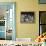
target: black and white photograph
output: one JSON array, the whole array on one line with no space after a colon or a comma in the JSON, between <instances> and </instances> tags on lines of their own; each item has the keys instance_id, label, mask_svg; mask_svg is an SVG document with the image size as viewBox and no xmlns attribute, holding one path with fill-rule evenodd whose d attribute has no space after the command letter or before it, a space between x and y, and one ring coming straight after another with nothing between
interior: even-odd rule
<instances>
[{"instance_id":1,"label":"black and white photograph","mask_svg":"<svg viewBox=\"0 0 46 46\"><path fill-rule=\"evenodd\" d=\"M34 14L34 12L21 12L21 16L20 21L22 23L34 23L35 19Z\"/></svg>"}]
</instances>

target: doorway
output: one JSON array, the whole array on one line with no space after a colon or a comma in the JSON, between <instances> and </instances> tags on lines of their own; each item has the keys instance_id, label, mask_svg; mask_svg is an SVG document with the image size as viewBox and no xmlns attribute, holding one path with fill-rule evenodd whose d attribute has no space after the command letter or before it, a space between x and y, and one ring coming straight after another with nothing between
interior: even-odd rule
<instances>
[{"instance_id":1,"label":"doorway","mask_svg":"<svg viewBox=\"0 0 46 46\"><path fill-rule=\"evenodd\" d=\"M39 14L39 35L45 33L46 31L46 11L40 11Z\"/></svg>"},{"instance_id":2,"label":"doorway","mask_svg":"<svg viewBox=\"0 0 46 46\"><path fill-rule=\"evenodd\" d=\"M13 2L4 2L0 3L0 40L15 40L16 37L15 34L16 29L15 24L15 3Z\"/></svg>"}]
</instances>

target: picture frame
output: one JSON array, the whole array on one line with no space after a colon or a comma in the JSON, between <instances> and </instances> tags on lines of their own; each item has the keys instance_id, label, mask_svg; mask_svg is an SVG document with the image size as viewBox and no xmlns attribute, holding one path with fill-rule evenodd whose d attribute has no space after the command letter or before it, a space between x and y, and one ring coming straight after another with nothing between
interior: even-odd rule
<instances>
[{"instance_id":1,"label":"picture frame","mask_svg":"<svg viewBox=\"0 0 46 46\"><path fill-rule=\"evenodd\" d=\"M34 12L21 12L20 22L23 23L34 23L35 21L35 16Z\"/></svg>"},{"instance_id":2,"label":"picture frame","mask_svg":"<svg viewBox=\"0 0 46 46\"><path fill-rule=\"evenodd\" d=\"M46 4L46 0L39 0L39 4Z\"/></svg>"}]
</instances>

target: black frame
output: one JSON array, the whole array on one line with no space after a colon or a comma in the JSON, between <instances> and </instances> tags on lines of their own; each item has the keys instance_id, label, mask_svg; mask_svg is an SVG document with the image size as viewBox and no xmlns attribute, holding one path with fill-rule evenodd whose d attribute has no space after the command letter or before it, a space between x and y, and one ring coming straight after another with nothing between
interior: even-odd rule
<instances>
[{"instance_id":1,"label":"black frame","mask_svg":"<svg viewBox=\"0 0 46 46\"><path fill-rule=\"evenodd\" d=\"M20 21L22 23L34 23L35 21L35 13L33 12L24 12L24 11L19 14L21 14ZM23 15L25 19L27 17L29 19L31 20L29 21L28 21L26 22L24 18L22 22L22 20L23 16L22 18ZM30 19L29 16L33 18L33 21ZM29 22L31 21L33 22ZM25 15L26 15L26 16L25 17Z\"/></svg>"},{"instance_id":2,"label":"black frame","mask_svg":"<svg viewBox=\"0 0 46 46\"><path fill-rule=\"evenodd\" d=\"M40 24L40 13L42 13L46 12L46 11L39 11L39 37L41 32L40 31L40 25L46 25L46 24Z\"/></svg>"}]
</instances>

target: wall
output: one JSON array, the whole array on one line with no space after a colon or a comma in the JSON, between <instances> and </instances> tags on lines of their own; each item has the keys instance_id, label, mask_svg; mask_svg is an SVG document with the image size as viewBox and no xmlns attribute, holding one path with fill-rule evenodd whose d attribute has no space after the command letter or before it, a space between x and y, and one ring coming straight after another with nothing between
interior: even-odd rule
<instances>
[{"instance_id":1,"label":"wall","mask_svg":"<svg viewBox=\"0 0 46 46\"><path fill-rule=\"evenodd\" d=\"M18 3L17 7L18 5L17 9L18 7L17 11L18 15L17 13L17 37L20 38L26 38L24 37L29 38L35 38L37 35L38 30L39 32L38 25L38 7L37 0L36 1L34 0L21 0L19 1L17 2L19 3L16 2L17 5ZM20 21L20 12L22 11L34 11L35 13L35 23L33 24L21 24Z\"/></svg>"},{"instance_id":2,"label":"wall","mask_svg":"<svg viewBox=\"0 0 46 46\"><path fill-rule=\"evenodd\" d=\"M19 38L26 38L24 37L29 38L36 38L38 36L39 30L39 10L45 10L46 9L46 5L44 5L38 4L38 0L2 0L4 1L0 1L1 2L16 2L16 37ZM34 11L35 13L35 23L33 24L24 24L20 23L20 15L21 11Z\"/></svg>"}]
</instances>

